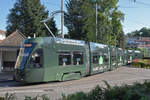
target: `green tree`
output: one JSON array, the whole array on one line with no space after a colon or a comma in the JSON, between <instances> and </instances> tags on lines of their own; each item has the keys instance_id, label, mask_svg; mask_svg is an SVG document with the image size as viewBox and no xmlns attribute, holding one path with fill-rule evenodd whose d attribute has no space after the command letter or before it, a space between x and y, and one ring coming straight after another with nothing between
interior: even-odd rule
<instances>
[{"instance_id":1,"label":"green tree","mask_svg":"<svg viewBox=\"0 0 150 100\"><path fill-rule=\"evenodd\" d=\"M21 8L18 0L14 5L14 9L13 7L10 11L10 15L9 13L8 18L7 25L8 23L7 28L7 35L11 34L12 32L16 31L16 28L17 30L20 26L21 24L21 20L20 16L21 18L20 11L21 13Z\"/></svg>"},{"instance_id":2,"label":"green tree","mask_svg":"<svg viewBox=\"0 0 150 100\"><path fill-rule=\"evenodd\" d=\"M121 39L121 36L124 37L122 27L121 21L124 19L124 14L120 11L117 9L117 6L113 11L111 15L112 20L111 21L112 27L112 31L113 35L112 33L113 39L112 43L111 41L112 45L118 46L116 45L121 43L119 43Z\"/></svg>"},{"instance_id":3,"label":"green tree","mask_svg":"<svg viewBox=\"0 0 150 100\"><path fill-rule=\"evenodd\" d=\"M127 37L131 37L129 38L134 37L139 37L140 35L138 30L136 30L130 33L127 33Z\"/></svg>"},{"instance_id":4,"label":"green tree","mask_svg":"<svg viewBox=\"0 0 150 100\"><path fill-rule=\"evenodd\" d=\"M144 37L150 37L150 29L145 27L141 28L139 31L139 35L141 32L141 36Z\"/></svg>"},{"instance_id":5,"label":"green tree","mask_svg":"<svg viewBox=\"0 0 150 100\"><path fill-rule=\"evenodd\" d=\"M125 49L125 47L126 41L124 32L123 31L119 33L117 39L117 46L121 48Z\"/></svg>"},{"instance_id":6,"label":"green tree","mask_svg":"<svg viewBox=\"0 0 150 100\"><path fill-rule=\"evenodd\" d=\"M17 0L15 4L14 5L14 9L13 7L10 11L10 15L9 13L8 18L7 24L8 22L7 29L8 35L12 33L13 32L18 29L20 31L26 35L26 36L30 36L33 37L35 33L37 37L38 36L49 36L49 35L45 27L40 21L41 21L46 18L48 17L48 11L46 11L44 5L43 6L40 2L40 0ZM48 24L52 30L53 33L57 34L57 29L55 23L55 22L52 18L52 20L48 22Z\"/></svg>"},{"instance_id":7,"label":"green tree","mask_svg":"<svg viewBox=\"0 0 150 100\"><path fill-rule=\"evenodd\" d=\"M98 15L98 28L99 26L98 31L99 42L101 43L110 44L108 45L113 45L113 41L115 41L114 38L115 34L114 36L113 29L112 20L110 19L113 19L111 15L112 15L112 11L115 9L118 2L118 0L97 0L99 8L98 11L99 15L98 13L99 17Z\"/></svg>"},{"instance_id":8,"label":"green tree","mask_svg":"<svg viewBox=\"0 0 150 100\"><path fill-rule=\"evenodd\" d=\"M75 39L81 39L85 40L86 36L86 32L83 32L82 30L84 25L84 21L83 18L84 20L83 16L84 17L81 7L85 1L86 0L68 0L66 4L67 13L66 11L65 16L65 25L68 29L68 33L70 38Z\"/></svg>"},{"instance_id":9,"label":"green tree","mask_svg":"<svg viewBox=\"0 0 150 100\"><path fill-rule=\"evenodd\" d=\"M138 48L137 50L141 51L143 55L143 57L149 57L149 52L148 48Z\"/></svg>"},{"instance_id":10,"label":"green tree","mask_svg":"<svg viewBox=\"0 0 150 100\"><path fill-rule=\"evenodd\" d=\"M139 29L141 30L136 30L127 34L128 37L150 37L150 28L142 27L144 28Z\"/></svg>"},{"instance_id":11,"label":"green tree","mask_svg":"<svg viewBox=\"0 0 150 100\"><path fill-rule=\"evenodd\" d=\"M121 21L122 21L124 16L122 12L117 9L117 2L118 4L119 0L69 0L66 6L67 8L67 12L65 15L65 22L66 20L65 26L68 28L70 37L76 39L84 39L82 40L97 42L112 45L117 45L118 34L121 34L122 30L122 26ZM96 2L97 4L97 22L98 20L97 27L97 36L96 33Z\"/></svg>"},{"instance_id":12,"label":"green tree","mask_svg":"<svg viewBox=\"0 0 150 100\"><path fill-rule=\"evenodd\" d=\"M58 30L56 26L56 24L54 18L51 19L51 20L47 22L47 26L48 25L50 29L56 37L57 35L58 37ZM50 36L51 35L48 30L44 27L44 30L46 30L46 34L43 34L43 36ZM41 35L42 37L42 34Z\"/></svg>"},{"instance_id":13,"label":"green tree","mask_svg":"<svg viewBox=\"0 0 150 100\"><path fill-rule=\"evenodd\" d=\"M85 23L83 31L87 32L87 36L88 40L101 43L112 45L116 45L118 40L117 41L118 34L122 32L122 27L121 20L122 22L124 18L124 14L120 11L117 8L117 2L118 4L119 0L88 0L90 1L86 3L90 3L91 4L86 4L86 7L84 4L83 11L85 12L84 15L86 16L85 19ZM97 8L98 13L97 18L98 23L97 24L97 29L98 33L96 38L96 22L95 24L96 16L96 12L95 7L96 9L96 4L97 2L98 10Z\"/></svg>"}]
</instances>

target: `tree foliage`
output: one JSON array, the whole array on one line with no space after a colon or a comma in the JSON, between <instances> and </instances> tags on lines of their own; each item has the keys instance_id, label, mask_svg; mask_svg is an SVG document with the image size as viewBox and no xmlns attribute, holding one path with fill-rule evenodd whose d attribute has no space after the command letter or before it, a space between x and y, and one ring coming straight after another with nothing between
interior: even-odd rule
<instances>
[{"instance_id":1,"label":"tree foliage","mask_svg":"<svg viewBox=\"0 0 150 100\"><path fill-rule=\"evenodd\" d=\"M105 82L106 88L104 88L97 86L89 92L88 93L86 92L87 93L82 92L78 92L73 94L69 94L68 96L62 96L64 97L60 100L149 100L150 96L150 91L149 93L150 87L150 83L145 81L143 84L139 83L134 83L133 85L129 85L115 86L112 87L112 86Z\"/></svg>"},{"instance_id":2,"label":"tree foliage","mask_svg":"<svg viewBox=\"0 0 150 100\"><path fill-rule=\"evenodd\" d=\"M119 33L117 37L117 47L119 47L125 49L125 47L126 41L125 36L123 31Z\"/></svg>"},{"instance_id":3,"label":"tree foliage","mask_svg":"<svg viewBox=\"0 0 150 100\"><path fill-rule=\"evenodd\" d=\"M65 25L68 29L68 33L70 38L75 39L81 39L85 40L86 36L86 32L83 32L82 30L85 23L84 21L84 17L83 10L82 11L81 7L85 1L86 0L68 0L67 5L66 3L67 12L65 14Z\"/></svg>"},{"instance_id":4,"label":"tree foliage","mask_svg":"<svg viewBox=\"0 0 150 100\"><path fill-rule=\"evenodd\" d=\"M30 36L33 37L35 33L37 37L38 36L49 36L49 35L46 29L42 23L39 21L41 21L46 18L48 17L48 11L46 11L44 5L41 4L40 0L17 0L15 4L14 3L14 7L10 10L10 14L8 15L8 19L7 23L8 23L7 27L7 31L8 35L12 33L13 32L18 29L20 31L26 35L26 36ZM52 20L48 22L48 24L52 30L53 33L57 34L57 30L56 25L54 20L52 18Z\"/></svg>"},{"instance_id":5,"label":"tree foliage","mask_svg":"<svg viewBox=\"0 0 150 100\"><path fill-rule=\"evenodd\" d=\"M150 37L150 29L145 27L141 28L140 30L136 30L132 32L127 34L128 37Z\"/></svg>"},{"instance_id":6,"label":"tree foliage","mask_svg":"<svg viewBox=\"0 0 150 100\"><path fill-rule=\"evenodd\" d=\"M121 21L123 21L124 17L124 14L120 11L118 10L117 3L120 1L116 0L69 0L66 5L67 9L67 11L65 14L65 21L66 21L65 25L68 29L70 38L77 39L84 39L82 40L97 42L111 45L115 45L115 47L118 43L120 47L121 46L119 42L123 42L125 41L124 36L124 31L123 33ZM97 36L96 33L96 2L98 6L97 13L97 22L98 20L97 27ZM121 39L118 37L120 37L124 37Z\"/></svg>"},{"instance_id":7,"label":"tree foliage","mask_svg":"<svg viewBox=\"0 0 150 100\"><path fill-rule=\"evenodd\" d=\"M117 10L117 6L113 11L111 15L112 17L111 16L112 20L111 21L112 25L112 29L113 39L115 41L111 41L114 42L113 45L117 45L121 39L119 38L124 37L123 33L124 35L122 28L121 20L125 19L124 18L124 17L123 13Z\"/></svg>"}]
</instances>

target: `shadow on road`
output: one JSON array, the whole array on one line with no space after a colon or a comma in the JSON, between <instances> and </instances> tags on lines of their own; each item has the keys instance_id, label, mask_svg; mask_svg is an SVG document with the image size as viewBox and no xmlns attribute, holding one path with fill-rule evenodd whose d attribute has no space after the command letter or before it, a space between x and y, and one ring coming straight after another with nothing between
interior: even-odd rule
<instances>
[{"instance_id":1,"label":"shadow on road","mask_svg":"<svg viewBox=\"0 0 150 100\"><path fill-rule=\"evenodd\" d=\"M0 88L3 87L16 87L29 86L43 85L46 84L53 84L58 83L58 81L56 82L57 81L53 82L47 82L33 83L25 83L17 82L13 80L6 80L4 81L0 81ZM59 83L61 83L60 81Z\"/></svg>"}]
</instances>

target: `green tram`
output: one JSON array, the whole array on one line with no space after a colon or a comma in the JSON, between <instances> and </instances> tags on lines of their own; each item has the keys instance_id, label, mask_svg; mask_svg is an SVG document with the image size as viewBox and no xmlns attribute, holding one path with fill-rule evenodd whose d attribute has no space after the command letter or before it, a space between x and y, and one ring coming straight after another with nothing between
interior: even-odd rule
<instances>
[{"instance_id":1,"label":"green tram","mask_svg":"<svg viewBox=\"0 0 150 100\"><path fill-rule=\"evenodd\" d=\"M141 59L144 55L143 56L141 52L136 50L135 52L134 50L134 59Z\"/></svg>"},{"instance_id":2,"label":"green tram","mask_svg":"<svg viewBox=\"0 0 150 100\"><path fill-rule=\"evenodd\" d=\"M110 58L110 70L116 69L118 67L117 62L117 48L113 46L109 46Z\"/></svg>"},{"instance_id":3,"label":"green tram","mask_svg":"<svg viewBox=\"0 0 150 100\"><path fill-rule=\"evenodd\" d=\"M124 52L124 65L128 65L128 60L129 62L128 55L128 50L125 49Z\"/></svg>"},{"instance_id":4,"label":"green tram","mask_svg":"<svg viewBox=\"0 0 150 100\"><path fill-rule=\"evenodd\" d=\"M118 57L117 58L118 66L123 66L125 63L125 57L124 50L121 48L117 48L117 53Z\"/></svg>"},{"instance_id":5,"label":"green tram","mask_svg":"<svg viewBox=\"0 0 150 100\"><path fill-rule=\"evenodd\" d=\"M132 63L132 61L134 58L134 50L127 50L127 54L128 64Z\"/></svg>"},{"instance_id":6,"label":"green tram","mask_svg":"<svg viewBox=\"0 0 150 100\"><path fill-rule=\"evenodd\" d=\"M91 75L115 69L118 67L123 65L124 60L128 60L127 62L129 62L128 57L124 57L123 54L124 56L123 50L112 46L109 46L92 42L87 42L79 40L65 39L60 38L44 37L40 37L36 38L26 39L22 45L16 62L15 68L14 79L17 81L27 83L45 82L54 81L63 81L67 80L78 79L82 77ZM137 53L137 55L140 54L141 53Z\"/></svg>"},{"instance_id":7,"label":"green tram","mask_svg":"<svg viewBox=\"0 0 150 100\"><path fill-rule=\"evenodd\" d=\"M110 60L109 55L109 47L106 45L96 43L90 42L90 46L89 44L90 48L90 56L91 54L90 58L91 66L90 64L91 74L94 74L107 71L110 69L109 63L110 65L109 58Z\"/></svg>"}]
</instances>

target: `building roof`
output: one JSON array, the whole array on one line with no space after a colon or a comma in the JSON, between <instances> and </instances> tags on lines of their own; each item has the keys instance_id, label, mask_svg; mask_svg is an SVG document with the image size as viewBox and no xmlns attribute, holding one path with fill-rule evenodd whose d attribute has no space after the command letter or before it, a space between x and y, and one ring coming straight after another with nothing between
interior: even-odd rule
<instances>
[{"instance_id":1,"label":"building roof","mask_svg":"<svg viewBox=\"0 0 150 100\"><path fill-rule=\"evenodd\" d=\"M2 30L1 30L0 29L0 34L4 34L5 36L6 32Z\"/></svg>"},{"instance_id":2,"label":"building roof","mask_svg":"<svg viewBox=\"0 0 150 100\"><path fill-rule=\"evenodd\" d=\"M144 47L149 48L150 46L150 44L145 44L147 45L138 45L138 47Z\"/></svg>"},{"instance_id":3,"label":"building roof","mask_svg":"<svg viewBox=\"0 0 150 100\"><path fill-rule=\"evenodd\" d=\"M136 40L136 42L150 42L150 40Z\"/></svg>"},{"instance_id":4,"label":"building roof","mask_svg":"<svg viewBox=\"0 0 150 100\"><path fill-rule=\"evenodd\" d=\"M20 32L18 30L14 32L7 37L6 36L6 40L5 38L4 40L0 42L0 46L1 48L4 47L4 48L7 47L20 47L21 43L23 42L26 37Z\"/></svg>"}]
</instances>

